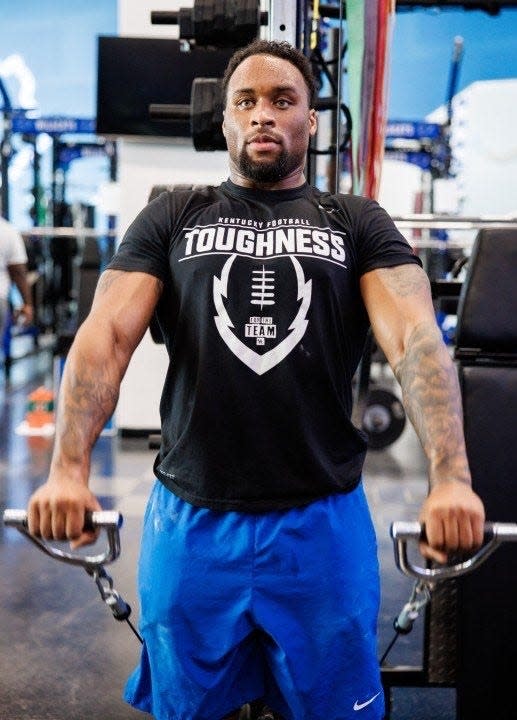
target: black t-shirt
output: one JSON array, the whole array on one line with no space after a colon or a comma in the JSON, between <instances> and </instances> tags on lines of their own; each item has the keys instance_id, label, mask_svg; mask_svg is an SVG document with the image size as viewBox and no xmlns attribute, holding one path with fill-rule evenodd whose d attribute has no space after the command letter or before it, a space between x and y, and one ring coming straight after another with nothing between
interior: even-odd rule
<instances>
[{"instance_id":1,"label":"black t-shirt","mask_svg":"<svg viewBox=\"0 0 517 720\"><path fill-rule=\"evenodd\" d=\"M156 312L170 360L161 399L162 445L154 466L158 477L169 489L192 504L221 510L264 511L302 505L329 494L350 491L359 481L366 449L365 435L350 423L353 376L362 352L369 323L359 290L359 276L372 269L419 262L385 211L375 201L348 195L332 196L305 185L281 191L256 191L227 181L216 187L162 194L143 209L129 228L109 268L150 273L164 281L164 291Z\"/></svg>"}]
</instances>

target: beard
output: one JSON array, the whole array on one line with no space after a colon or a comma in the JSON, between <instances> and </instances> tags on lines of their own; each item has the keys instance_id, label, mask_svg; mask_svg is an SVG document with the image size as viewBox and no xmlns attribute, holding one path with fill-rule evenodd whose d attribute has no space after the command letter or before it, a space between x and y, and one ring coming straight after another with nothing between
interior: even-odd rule
<instances>
[{"instance_id":1,"label":"beard","mask_svg":"<svg viewBox=\"0 0 517 720\"><path fill-rule=\"evenodd\" d=\"M242 174L249 179L257 183L274 183L279 181L291 173L299 164L299 160L293 156L289 156L284 148L274 161L252 161L247 152L245 145L241 151L238 161L238 167Z\"/></svg>"}]
</instances>

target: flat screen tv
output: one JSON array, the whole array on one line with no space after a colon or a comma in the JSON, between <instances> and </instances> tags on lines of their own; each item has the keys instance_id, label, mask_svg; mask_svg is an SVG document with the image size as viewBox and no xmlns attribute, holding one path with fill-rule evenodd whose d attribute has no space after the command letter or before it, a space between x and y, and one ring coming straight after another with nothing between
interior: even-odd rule
<instances>
[{"instance_id":1,"label":"flat screen tv","mask_svg":"<svg viewBox=\"0 0 517 720\"><path fill-rule=\"evenodd\" d=\"M221 77L233 50L194 48L189 51L183 51L184 45L178 40L163 38L151 38L100 36L98 42L96 131L99 135L132 136L187 137L191 134L189 120L177 121L163 121L151 120L149 116L149 104L154 103L189 104L192 81L197 77Z\"/></svg>"}]
</instances>

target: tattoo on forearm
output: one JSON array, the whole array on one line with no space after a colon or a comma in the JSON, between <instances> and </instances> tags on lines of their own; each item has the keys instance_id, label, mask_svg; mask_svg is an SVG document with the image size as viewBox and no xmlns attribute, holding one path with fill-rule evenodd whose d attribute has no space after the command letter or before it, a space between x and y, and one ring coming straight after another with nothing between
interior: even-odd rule
<instances>
[{"instance_id":1,"label":"tattoo on forearm","mask_svg":"<svg viewBox=\"0 0 517 720\"><path fill-rule=\"evenodd\" d=\"M460 392L455 368L442 341L438 328L430 323L423 323L416 327L409 340L405 355L395 368L395 374L402 388L404 406L434 468L439 470L441 466L452 469L457 477L468 481L469 475L463 436L463 425Z\"/></svg>"},{"instance_id":2,"label":"tattoo on forearm","mask_svg":"<svg viewBox=\"0 0 517 720\"><path fill-rule=\"evenodd\" d=\"M163 284L159 280L140 274L138 278L123 271L107 270L99 280L93 307L89 317L80 329L68 357L59 398L55 450L52 462L59 464L89 461L90 451L99 434L114 410L118 399L120 384L131 355L146 329L149 317L159 299ZM132 313L136 300L141 302L138 309ZM118 320L119 316L124 316L123 322ZM113 287L119 281L119 286Z\"/></svg>"},{"instance_id":3,"label":"tattoo on forearm","mask_svg":"<svg viewBox=\"0 0 517 720\"><path fill-rule=\"evenodd\" d=\"M63 400L64 406L59 408L59 426L57 434L62 455L69 459L79 459L87 453L108 419L114 410L118 399L118 382L114 382L108 368L96 368L95 373L90 369L87 360L78 355L66 376L67 387L66 400Z\"/></svg>"}]
</instances>

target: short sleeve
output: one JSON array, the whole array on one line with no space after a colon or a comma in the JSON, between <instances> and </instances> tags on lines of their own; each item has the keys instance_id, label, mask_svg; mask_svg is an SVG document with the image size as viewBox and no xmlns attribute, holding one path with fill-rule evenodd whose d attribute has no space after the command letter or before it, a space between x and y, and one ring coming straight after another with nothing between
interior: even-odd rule
<instances>
[{"instance_id":1,"label":"short sleeve","mask_svg":"<svg viewBox=\"0 0 517 720\"><path fill-rule=\"evenodd\" d=\"M415 264L422 265L420 260L414 253L408 242L396 227L388 213L375 201L362 198L356 209L356 216L354 220L359 266L359 271L361 275L372 270L384 267L390 267L402 264Z\"/></svg>"},{"instance_id":2,"label":"short sleeve","mask_svg":"<svg viewBox=\"0 0 517 720\"><path fill-rule=\"evenodd\" d=\"M168 262L169 245L172 232L172 214L170 206L169 193L164 192L142 209L125 233L121 243L107 269L129 271L140 271L156 276L166 284L170 274Z\"/></svg>"}]
</instances>

